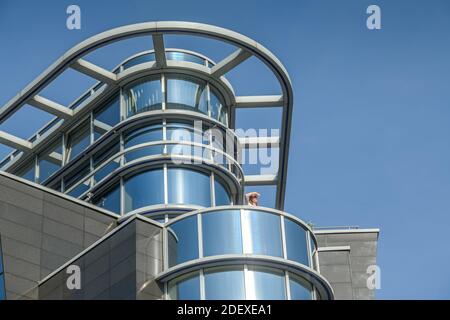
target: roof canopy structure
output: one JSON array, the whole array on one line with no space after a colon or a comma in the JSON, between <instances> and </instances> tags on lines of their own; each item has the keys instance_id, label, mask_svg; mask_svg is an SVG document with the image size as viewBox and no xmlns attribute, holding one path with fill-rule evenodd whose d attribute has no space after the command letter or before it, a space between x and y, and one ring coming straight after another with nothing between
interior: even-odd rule
<instances>
[{"instance_id":1,"label":"roof canopy structure","mask_svg":"<svg viewBox=\"0 0 450 320\"><path fill-rule=\"evenodd\" d=\"M163 21L134 24L113 29L94 36L82 42L66 52L47 69L0 109L0 125L27 104L54 115L55 119L32 137L27 140L0 130L0 142L17 150L2 162L2 170L8 171L19 164L30 154L36 154L46 148L53 136L78 122L109 94L125 82L142 73L142 68L150 73L174 69L183 69L197 73L228 88L227 103L230 108L230 128L235 128L236 108L256 108L277 107L282 108L282 118L279 137L242 139L242 143L249 148L256 148L260 143L279 147L278 173L271 175L245 175L245 185L273 185L277 187L275 208L283 210L287 173L288 156L293 100L291 83L287 72L281 63L272 53L259 43L245 36L230 30L205 24L187 22ZM150 35L153 40L153 48L155 55L155 61L147 63L141 68L135 67L123 71L107 70L86 60L87 55L104 46L130 38ZM164 36L173 34L212 38L235 46L235 51L214 65L205 66L183 61L173 61L166 58ZM224 76L250 57L256 57L269 68L281 86L281 95L236 96L232 86ZM68 106L62 105L40 94L43 90L67 69L73 69L94 79L99 82L86 98L85 92L79 95L84 98Z\"/></svg>"}]
</instances>

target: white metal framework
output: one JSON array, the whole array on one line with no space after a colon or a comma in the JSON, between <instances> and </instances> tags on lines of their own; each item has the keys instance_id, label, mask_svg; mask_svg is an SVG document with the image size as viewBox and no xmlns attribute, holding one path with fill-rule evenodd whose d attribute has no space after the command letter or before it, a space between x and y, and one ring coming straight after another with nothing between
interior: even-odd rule
<instances>
[{"instance_id":1,"label":"white metal framework","mask_svg":"<svg viewBox=\"0 0 450 320\"><path fill-rule=\"evenodd\" d=\"M21 151L21 156L15 153L10 156L9 161L2 169L8 170L10 165L18 162L29 154L35 154L48 146L48 142L58 133L73 126L88 115L90 111L121 85L144 75L172 71L181 71L203 77L218 84L228 94L224 94L226 105L230 107L230 127L235 128L235 108L251 108L278 107L282 108L282 125L279 138L268 141L241 141L250 148L266 142L280 147L278 174L267 176L249 176L244 180L247 185L277 185L276 208L283 210L287 173L288 156L293 98L291 83L287 72L279 60L266 48L252 39L230 30L205 24L186 22L163 21L142 23L116 28L96 35L75 46L64 54L46 70L0 109L0 124L5 121L27 103L54 115L61 121L55 121L53 126L40 135L29 141L0 131L0 142ZM142 64L117 73L108 71L82 58L88 54L106 45L129 38L146 35L152 36L156 61ZM178 34L212 38L236 46L236 51L214 65L203 66L183 61L166 60L164 38L166 34ZM270 69L279 82L282 90L282 95L235 96L232 87L223 76L244 61L252 56L256 57ZM40 92L69 67L101 82L99 89L75 107L61 105L45 97L40 96ZM111 128L102 128L106 131Z\"/></svg>"}]
</instances>

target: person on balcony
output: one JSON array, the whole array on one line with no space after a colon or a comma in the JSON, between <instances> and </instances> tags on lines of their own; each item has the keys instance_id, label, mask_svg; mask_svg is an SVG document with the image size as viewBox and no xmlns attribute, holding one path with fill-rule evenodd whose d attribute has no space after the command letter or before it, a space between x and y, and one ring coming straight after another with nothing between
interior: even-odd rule
<instances>
[{"instance_id":1,"label":"person on balcony","mask_svg":"<svg viewBox=\"0 0 450 320\"><path fill-rule=\"evenodd\" d=\"M257 192L251 192L246 194L247 204L250 206L258 206L258 200L260 196L261 195Z\"/></svg>"}]
</instances>

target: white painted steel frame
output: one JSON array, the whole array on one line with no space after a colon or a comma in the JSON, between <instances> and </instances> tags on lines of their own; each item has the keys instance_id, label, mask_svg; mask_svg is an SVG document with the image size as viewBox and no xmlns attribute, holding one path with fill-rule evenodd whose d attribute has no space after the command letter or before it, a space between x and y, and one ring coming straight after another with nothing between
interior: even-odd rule
<instances>
[{"instance_id":1,"label":"white painted steel frame","mask_svg":"<svg viewBox=\"0 0 450 320\"><path fill-rule=\"evenodd\" d=\"M288 156L293 98L291 83L287 72L279 60L268 50L264 46L249 38L233 31L222 28L204 24L188 22L164 21L141 23L117 28L101 33L82 42L68 51L32 82L23 90L0 109L0 124L25 104L31 101L35 101L39 93L52 81L68 68L77 69L93 77L105 81L106 85L102 87L91 96L81 105L84 107L105 92L110 92L121 82L122 78L130 76L134 67L126 70L124 76L120 73L114 76L106 70L92 64L85 63L82 58L89 53L105 45L127 38L148 35L155 35L160 51L163 44L162 34L185 34L211 38L230 43L239 49L211 68L204 66L204 73L221 81L226 81L221 75L234 67L247 58L252 55L259 59L270 68L280 83L282 90L282 98L265 98L261 96L255 99L254 103L248 98L235 98L233 93L230 113L231 117L230 127L234 126L235 113L233 108L241 106L246 107L252 107L260 103L266 106L269 105L282 104L283 109L282 116L282 127L280 139L280 153L279 170L276 182L277 186L276 207L280 209L284 208L284 196L286 184ZM48 111L54 110L64 117L66 109L62 109L50 103L45 103L40 106L50 109ZM192 63L172 61L174 69L179 70L180 66L192 65ZM73 115L70 120L77 119L78 113L83 114L84 110L79 107L73 111ZM4 136L2 142L13 144L14 140ZM155 63L160 68L165 68L164 63ZM51 130L55 132L64 122ZM170 61L166 61L168 68Z\"/></svg>"}]
</instances>

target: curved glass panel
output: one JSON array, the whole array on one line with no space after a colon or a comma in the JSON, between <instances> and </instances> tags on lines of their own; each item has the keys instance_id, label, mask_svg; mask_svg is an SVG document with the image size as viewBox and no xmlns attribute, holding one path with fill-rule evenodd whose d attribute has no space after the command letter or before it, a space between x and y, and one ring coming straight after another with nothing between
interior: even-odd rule
<instances>
[{"instance_id":1,"label":"curved glass panel","mask_svg":"<svg viewBox=\"0 0 450 320\"><path fill-rule=\"evenodd\" d=\"M276 256L281 257L282 255L281 232L280 225L280 218L278 215L257 211L242 210L242 226L244 249L244 253Z\"/></svg>"},{"instance_id":2,"label":"curved glass panel","mask_svg":"<svg viewBox=\"0 0 450 320\"><path fill-rule=\"evenodd\" d=\"M234 268L213 268L205 270L205 299L210 300L245 300L244 271L242 267L236 267Z\"/></svg>"},{"instance_id":3,"label":"curved glass panel","mask_svg":"<svg viewBox=\"0 0 450 320\"><path fill-rule=\"evenodd\" d=\"M239 210L232 210L228 211L221 211L202 214L203 245L203 255L207 256L227 254L238 254L242 253L241 219Z\"/></svg>"},{"instance_id":4,"label":"curved glass panel","mask_svg":"<svg viewBox=\"0 0 450 320\"><path fill-rule=\"evenodd\" d=\"M126 213L139 208L151 205L162 204L164 203L164 186L163 169L152 169L154 170L145 171L126 179L124 183L125 193L125 213Z\"/></svg>"},{"instance_id":5,"label":"curved glass panel","mask_svg":"<svg viewBox=\"0 0 450 320\"><path fill-rule=\"evenodd\" d=\"M170 225L167 230L168 232L169 261L169 266L171 267L180 263L198 258L198 240L197 236L198 232L197 223L197 214L176 222Z\"/></svg>"},{"instance_id":6,"label":"curved glass panel","mask_svg":"<svg viewBox=\"0 0 450 320\"><path fill-rule=\"evenodd\" d=\"M173 76L167 79L167 107L169 108L194 110L202 113L207 114L208 110L206 86L206 82L201 81L190 77L183 77L181 76L177 77Z\"/></svg>"},{"instance_id":7,"label":"curved glass panel","mask_svg":"<svg viewBox=\"0 0 450 320\"><path fill-rule=\"evenodd\" d=\"M210 99L211 117L217 120L218 120L224 124L227 124L227 116L228 112L226 107L224 103L222 102L223 100L215 89L211 88L210 95Z\"/></svg>"},{"instance_id":8,"label":"curved glass panel","mask_svg":"<svg viewBox=\"0 0 450 320\"><path fill-rule=\"evenodd\" d=\"M216 206L229 205L231 204L231 197L229 193L222 182L218 180L219 179L215 176L214 184L215 196L215 204Z\"/></svg>"},{"instance_id":9,"label":"curved glass panel","mask_svg":"<svg viewBox=\"0 0 450 320\"><path fill-rule=\"evenodd\" d=\"M211 207L211 184L209 175L189 169L177 168L168 168L168 193L169 203L174 204L186 204L197 205L207 207Z\"/></svg>"},{"instance_id":10,"label":"curved glass panel","mask_svg":"<svg viewBox=\"0 0 450 320\"><path fill-rule=\"evenodd\" d=\"M169 51L170 52L166 52L166 58L167 60L184 61L205 65L205 61L204 59L199 57L192 54L187 53L183 52Z\"/></svg>"},{"instance_id":11,"label":"curved glass panel","mask_svg":"<svg viewBox=\"0 0 450 320\"><path fill-rule=\"evenodd\" d=\"M153 110L157 110L162 108L162 98L161 83L160 79L155 79L149 80L139 83L131 87L124 89L123 92L127 113L127 117L143 112Z\"/></svg>"},{"instance_id":12,"label":"curved glass panel","mask_svg":"<svg viewBox=\"0 0 450 320\"><path fill-rule=\"evenodd\" d=\"M198 273L194 273L186 276L181 279L176 279L169 282L168 289L168 293L171 300L200 300L200 282Z\"/></svg>"},{"instance_id":13,"label":"curved glass panel","mask_svg":"<svg viewBox=\"0 0 450 320\"><path fill-rule=\"evenodd\" d=\"M248 271L246 276L246 280L247 300L282 300L286 299L285 281L284 272L282 271L270 268L255 266L249 266Z\"/></svg>"},{"instance_id":14,"label":"curved glass panel","mask_svg":"<svg viewBox=\"0 0 450 320\"><path fill-rule=\"evenodd\" d=\"M285 229L286 239L287 259L295 261L305 265L309 265L308 255L307 240L306 231L300 225L289 219L285 217Z\"/></svg>"},{"instance_id":15,"label":"curved glass panel","mask_svg":"<svg viewBox=\"0 0 450 320\"><path fill-rule=\"evenodd\" d=\"M146 126L139 129L126 134L125 139L125 149L129 148L133 146L149 142L158 141L163 140L163 132L162 125L158 124ZM125 154L125 161L127 162L143 157L153 155L162 154L163 149L162 145L157 145L155 146L149 146L130 151Z\"/></svg>"},{"instance_id":16,"label":"curved glass panel","mask_svg":"<svg viewBox=\"0 0 450 320\"><path fill-rule=\"evenodd\" d=\"M291 300L311 300L312 298L312 287L310 283L304 279L294 275L290 273L289 275L290 295Z\"/></svg>"},{"instance_id":17,"label":"curved glass panel","mask_svg":"<svg viewBox=\"0 0 450 320\"><path fill-rule=\"evenodd\" d=\"M143 63L155 61L155 54L153 53L148 53L141 55L131 59L123 64L122 66L124 70Z\"/></svg>"},{"instance_id":18,"label":"curved glass panel","mask_svg":"<svg viewBox=\"0 0 450 320\"><path fill-rule=\"evenodd\" d=\"M120 214L120 189L119 185L116 185L105 194L93 201L94 204L98 206L116 213Z\"/></svg>"}]
</instances>

